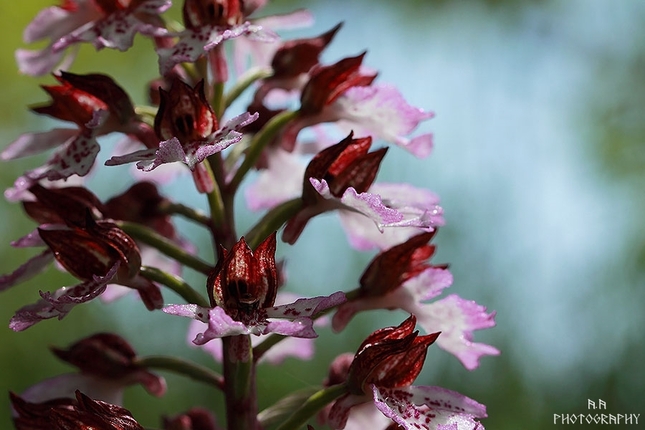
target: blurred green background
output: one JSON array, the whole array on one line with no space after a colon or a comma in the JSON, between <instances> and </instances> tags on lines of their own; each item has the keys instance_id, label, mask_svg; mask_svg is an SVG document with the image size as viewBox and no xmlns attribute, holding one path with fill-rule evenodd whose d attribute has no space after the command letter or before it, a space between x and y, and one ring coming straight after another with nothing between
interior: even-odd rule
<instances>
[{"instance_id":1,"label":"blurred green background","mask_svg":"<svg viewBox=\"0 0 645 430\"><path fill-rule=\"evenodd\" d=\"M285 12L297 6L311 8L317 20L313 28L283 33L286 38L317 35L344 20L344 27L323 56L326 63L367 50L366 65L379 70L379 81L397 85L410 103L436 112L437 117L420 128L435 133L435 151L428 159L418 160L401 151L389 151L379 179L409 182L440 194L448 223L437 236L438 250L434 262L449 262L456 280L451 291L497 311L497 328L475 334L477 341L493 344L503 351L501 357L485 357L477 371L467 372L453 356L433 347L417 384L440 385L461 392L487 405L490 417L483 422L488 429L526 430L570 427L553 423L553 414L587 413L587 399L606 401L608 413L641 413L641 429L645 420L645 342L645 226L645 3L640 1L562 0L452 2L446 1L275 1L267 11ZM188 321L145 311L138 301L128 298L106 306L98 302L77 307L64 321L45 321L20 334L0 327L0 393L19 392L42 379L72 370L49 354L48 345L64 346L96 331L115 331L129 339L141 355L175 353L218 368L207 355L186 346L185 333ZM289 290L312 295L353 288L372 255L349 250L335 215L312 221L293 250L281 244L279 252L288 257ZM56 123L29 113L25 106L48 100L37 84L54 82L51 77L35 79L19 75L12 57L15 49L22 46L21 31L40 9L52 4L47 0L0 3L0 18L4 30L0 66L0 80L4 82L0 107L0 132L3 147L24 132L47 130ZM259 372L260 406L266 406L296 387L320 384L330 360L339 352L354 351L366 334L384 324L401 322L403 313L376 313L359 316L341 336L322 329L315 360L306 363L290 360L279 368L262 367ZM134 101L145 101L145 83L156 76L156 59L147 40L137 39L135 48L125 53L107 51L97 54L86 45L71 71L108 73L129 90ZM158 414L175 414L197 404L214 409L221 416L221 394L194 382L166 374L170 390L163 399L150 398L139 386L126 391L126 405L144 425L159 426ZM0 200L1 273L10 272L34 252L9 248L8 243L34 228L18 206ZM0 320L7 323L17 308L36 300L39 289L52 290L74 282L68 275L54 270L1 294ZM43 159L37 158L3 163L0 178L5 189L24 171ZM129 180L100 174L91 180L102 198L123 191ZM185 181L166 187L182 201L204 207L200 197L184 190L191 186ZM9 408L6 394L0 394L0 429L9 427ZM242 214L240 232L258 215ZM210 257L209 242L197 240L205 259ZM187 234L198 238L200 230L180 222ZM190 272L185 278L199 286L204 279ZM100 156L105 159L113 142L108 139ZM165 301L175 304L178 299L169 293Z\"/></svg>"}]
</instances>

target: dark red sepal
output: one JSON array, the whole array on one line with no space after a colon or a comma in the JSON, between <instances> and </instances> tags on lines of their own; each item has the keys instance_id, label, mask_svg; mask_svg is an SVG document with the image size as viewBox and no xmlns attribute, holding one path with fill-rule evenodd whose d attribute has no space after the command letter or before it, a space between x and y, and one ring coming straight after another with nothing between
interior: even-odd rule
<instances>
[{"instance_id":1,"label":"dark red sepal","mask_svg":"<svg viewBox=\"0 0 645 430\"><path fill-rule=\"evenodd\" d=\"M46 224L50 223L65 224L69 226L84 226L86 222L87 211L95 215L100 215L96 211L102 212L103 206L99 199L90 191L83 187L45 188L39 184L35 184L28 189L36 197L36 201L27 201L23 202L23 206L27 214L33 219L40 224Z\"/></svg>"},{"instance_id":2,"label":"dark red sepal","mask_svg":"<svg viewBox=\"0 0 645 430\"><path fill-rule=\"evenodd\" d=\"M52 412L56 429L103 430L144 430L144 428L135 420L130 411L122 407L98 400L94 400L76 390L76 398L78 405L75 410L61 409L54 409Z\"/></svg>"},{"instance_id":3,"label":"dark red sepal","mask_svg":"<svg viewBox=\"0 0 645 430\"><path fill-rule=\"evenodd\" d=\"M186 28L193 29L208 25L217 26L227 26L240 24L243 18L240 2L240 0L185 0L183 8L183 18Z\"/></svg>"},{"instance_id":4,"label":"dark red sepal","mask_svg":"<svg viewBox=\"0 0 645 430\"><path fill-rule=\"evenodd\" d=\"M359 71L365 52L355 57L349 57L329 66L320 66L311 71L311 78L302 90L300 112L304 115L313 115L321 112L325 105L330 104L340 96L343 92L352 87L359 86L369 86L377 76L375 75L362 75Z\"/></svg>"},{"instance_id":5,"label":"dark red sepal","mask_svg":"<svg viewBox=\"0 0 645 430\"><path fill-rule=\"evenodd\" d=\"M324 49L332 40L335 35L341 27L343 23L339 23L335 27L323 34L316 37L286 41L275 53L271 63L273 71L273 75L270 79L281 78L288 78L295 77L303 73L307 73L312 67L319 63L319 56Z\"/></svg>"},{"instance_id":6,"label":"dark red sepal","mask_svg":"<svg viewBox=\"0 0 645 430\"><path fill-rule=\"evenodd\" d=\"M251 314L258 309L267 308L273 306L277 292L279 280L275 259L276 243L276 233L273 233L258 246L255 251L251 250L243 237L234 245L231 251L221 250L221 257L217 265L208 278L207 282L209 294L213 304L221 307L233 318L247 314Z\"/></svg>"},{"instance_id":7,"label":"dark red sepal","mask_svg":"<svg viewBox=\"0 0 645 430\"><path fill-rule=\"evenodd\" d=\"M381 162L387 151L387 147L368 153L372 141L371 137L353 139L353 133L350 134L337 144L325 149L316 155L307 166L303 180L303 201L307 204L313 204L320 198L318 193L310 183L309 178L326 179L331 192L335 197L341 197L347 188L352 187L359 193L367 191L375 179Z\"/></svg>"},{"instance_id":8,"label":"dark red sepal","mask_svg":"<svg viewBox=\"0 0 645 430\"><path fill-rule=\"evenodd\" d=\"M217 118L206 98L204 90L204 82L200 81L194 88L182 81L177 79L173 83L169 91L159 88L160 102L154 125L155 131L161 139L166 140L176 137L183 144L203 140L218 128Z\"/></svg>"},{"instance_id":9,"label":"dark red sepal","mask_svg":"<svg viewBox=\"0 0 645 430\"><path fill-rule=\"evenodd\" d=\"M15 427L19 430L145 430L135 419L127 409L105 402L91 399L77 390L75 399L56 399L41 403L34 403L28 402L10 392L12 404L18 416L14 418Z\"/></svg>"},{"instance_id":10,"label":"dark red sepal","mask_svg":"<svg viewBox=\"0 0 645 430\"><path fill-rule=\"evenodd\" d=\"M101 74L91 74L83 75L62 71L61 70L59 80L69 84L78 90L85 92L100 100L105 103L112 117L117 119L119 124L125 124L136 117L134 107L126 91L115 82L111 77Z\"/></svg>"},{"instance_id":11,"label":"dark red sepal","mask_svg":"<svg viewBox=\"0 0 645 430\"><path fill-rule=\"evenodd\" d=\"M53 252L56 259L70 273L82 280L91 280L95 276L103 276L112 268L117 260L122 262L116 278L121 281L133 278L139 271L141 264L141 257L135 241L115 224L108 221L101 221L95 222L89 214L86 218L87 227L67 227L56 225L49 225L41 226L38 230L40 236Z\"/></svg>"},{"instance_id":12,"label":"dark red sepal","mask_svg":"<svg viewBox=\"0 0 645 430\"><path fill-rule=\"evenodd\" d=\"M53 399L40 403L30 403L10 391L9 395L12 407L15 414L13 421L14 425L17 430L51 430L54 428L50 416L52 409L73 409L76 403L75 399L67 398L59 398Z\"/></svg>"},{"instance_id":13,"label":"dark red sepal","mask_svg":"<svg viewBox=\"0 0 645 430\"><path fill-rule=\"evenodd\" d=\"M136 369L134 362L136 355L134 350L129 343L119 336L109 333L99 333L83 339L73 344L68 349L51 348L52 352L59 358L79 368L82 372L98 376L105 379L121 378Z\"/></svg>"},{"instance_id":14,"label":"dark red sepal","mask_svg":"<svg viewBox=\"0 0 645 430\"><path fill-rule=\"evenodd\" d=\"M165 237L171 239L176 239L176 231L170 216L161 211L161 206L170 202L160 194L156 185L151 182L144 181L135 184L123 193L110 199L105 203L103 213L108 218L133 222L148 226Z\"/></svg>"},{"instance_id":15,"label":"dark red sepal","mask_svg":"<svg viewBox=\"0 0 645 430\"><path fill-rule=\"evenodd\" d=\"M430 267L446 268L446 266L432 266L426 262L435 253L435 246L427 243L436 235L437 228L431 232L417 235L400 244L378 254L370 263L360 278L360 291L362 296L382 296L398 288L409 279L414 277Z\"/></svg>"},{"instance_id":16,"label":"dark red sepal","mask_svg":"<svg viewBox=\"0 0 645 430\"><path fill-rule=\"evenodd\" d=\"M419 336L418 331L414 331L416 324L416 318L412 315L397 327L387 327L376 331L369 335L359 348L350 367L347 381L351 392L358 395L370 392L369 385L373 384L380 387L393 388L410 385L416 379L422 368L426 355L428 346L436 340L440 333Z\"/></svg>"}]
</instances>

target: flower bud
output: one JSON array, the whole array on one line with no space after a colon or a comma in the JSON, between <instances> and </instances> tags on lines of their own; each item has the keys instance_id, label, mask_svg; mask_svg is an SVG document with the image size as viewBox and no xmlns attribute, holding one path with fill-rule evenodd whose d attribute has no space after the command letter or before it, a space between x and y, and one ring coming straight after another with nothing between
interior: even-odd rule
<instances>
[{"instance_id":1,"label":"flower bud","mask_svg":"<svg viewBox=\"0 0 645 430\"><path fill-rule=\"evenodd\" d=\"M370 393L369 385L373 384L379 387L392 388L410 385L416 378L421 371L428 347L438 338L439 332L419 337L418 331L413 331L416 324L416 318L412 315L397 327L387 327L376 331L367 337L359 348L349 369L348 378L348 385L352 394Z\"/></svg>"},{"instance_id":2,"label":"flower bud","mask_svg":"<svg viewBox=\"0 0 645 430\"><path fill-rule=\"evenodd\" d=\"M306 73L319 62L319 56L324 49L331 41L342 25L343 24L339 24L327 32L317 37L287 41L276 51L272 60L271 65L274 73L271 79L295 77L303 73Z\"/></svg>"},{"instance_id":3,"label":"flower bud","mask_svg":"<svg viewBox=\"0 0 645 430\"><path fill-rule=\"evenodd\" d=\"M444 268L447 266L432 266L426 262L434 253L436 247L427 243L434 237L437 229L429 233L425 233L414 236L405 242L380 253L373 259L360 278L360 290L361 296L382 296L398 288L405 282L431 267Z\"/></svg>"},{"instance_id":4,"label":"flower bud","mask_svg":"<svg viewBox=\"0 0 645 430\"><path fill-rule=\"evenodd\" d=\"M145 430L134 418L128 410L119 406L98 400L94 400L76 390L76 399L58 399L41 403L30 403L10 393L12 404L18 416L14 418L14 424L17 430L63 430L76 429L81 430L104 429L135 430Z\"/></svg>"},{"instance_id":5,"label":"flower bud","mask_svg":"<svg viewBox=\"0 0 645 430\"><path fill-rule=\"evenodd\" d=\"M196 141L203 140L218 128L218 123L214 112L206 99L204 88L204 82L200 81L194 88L180 80L175 80L168 92L159 87L160 97L160 104L158 112L155 118L155 131L160 138L166 140L176 137L184 145Z\"/></svg>"},{"instance_id":6,"label":"flower bud","mask_svg":"<svg viewBox=\"0 0 645 430\"><path fill-rule=\"evenodd\" d=\"M347 137L338 143L318 153L310 162L305 171L303 186L303 200L308 204L314 204L320 197L319 193L315 190L308 178L325 179L333 196L340 197L350 187L354 188L358 194L367 191L375 179L381 162L387 151L387 147L368 153L372 141L371 137L353 139L353 133L350 133Z\"/></svg>"},{"instance_id":7,"label":"flower bud","mask_svg":"<svg viewBox=\"0 0 645 430\"><path fill-rule=\"evenodd\" d=\"M309 81L302 90L300 112L304 115L313 115L321 112L326 105L330 104L349 88L357 86L369 86L376 77L376 74L372 75L362 75L359 70L365 53L354 57L349 57L329 66L322 66L314 69L311 73L311 77Z\"/></svg>"},{"instance_id":8,"label":"flower bud","mask_svg":"<svg viewBox=\"0 0 645 430\"><path fill-rule=\"evenodd\" d=\"M29 188L29 192L37 199L34 201L24 201L23 206L27 214L33 219L40 224L65 224L71 227L76 226L82 227L86 224L88 212L98 216L102 210L103 206L99 199L90 191L83 187L45 188L39 184L35 184Z\"/></svg>"},{"instance_id":9,"label":"flower bud","mask_svg":"<svg viewBox=\"0 0 645 430\"><path fill-rule=\"evenodd\" d=\"M208 289L211 296L211 301L224 309L234 319L242 320L246 316L250 316L256 309L272 307L277 293L278 281L279 281L275 259L276 241L276 234L274 233L268 237L253 252L243 237L235 244L230 252L222 249L222 257L208 279Z\"/></svg>"},{"instance_id":10,"label":"flower bud","mask_svg":"<svg viewBox=\"0 0 645 430\"><path fill-rule=\"evenodd\" d=\"M183 10L183 17L186 28L192 29L207 25L220 26L224 26L240 24L243 18L239 0L185 0Z\"/></svg>"},{"instance_id":11,"label":"flower bud","mask_svg":"<svg viewBox=\"0 0 645 430\"><path fill-rule=\"evenodd\" d=\"M62 71L60 75L54 77L62 84L55 86L45 86L41 87L53 98L51 104L32 108L34 112L51 116L55 118L76 123L79 127L84 128L92 119L95 111L99 110L110 111L111 117L118 123L112 125L121 125L125 124L136 116L133 105L126 92L107 75L97 74L80 75Z\"/></svg>"},{"instance_id":12,"label":"flower bud","mask_svg":"<svg viewBox=\"0 0 645 430\"><path fill-rule=\"evenodd\" d=\"M68 272L82 280L91 280L95 276L103 276L112 268L117 261L121 262L117 276L117 280L127 280L133 278L139 271L141 264L141 257L135 241L115 224L107 221L94 221L88 213L86 227L69 227L57 225L44 225L38 228L39 235L53 252L56 259Z\"/></svg>"},{"instance_id":13,"label":"flower bud","mask_svg":"<svg viewBox=\"0 0 645 430\"><path fill-rule=\"evenodd\" d=\"M82 373L94 375L102 379L115 380L122 380L124 384L141 383L147 391L156 396L164 395L166 388L165 381L160 377L148 371L136 363L136 354L134 350L123 338L111 333L98 333L74 343L67 349L52 348L52 352L59 358L79 368Z\"/></svg>"}]
</instances>

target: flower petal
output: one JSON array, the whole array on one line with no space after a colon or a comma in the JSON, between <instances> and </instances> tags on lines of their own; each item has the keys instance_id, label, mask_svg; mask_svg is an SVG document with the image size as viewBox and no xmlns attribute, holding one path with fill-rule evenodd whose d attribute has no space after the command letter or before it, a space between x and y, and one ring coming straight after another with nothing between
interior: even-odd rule
<instances>
[{"instance_id":1,"label":"flower petal","mask_svg":"<svg viewBox=\"0 0 645 430\"><path fill-rule=\"evenodd\" d=\"M253 211L257 211L265 209L270 209L292 198L296 198L302 194L302 180L306 166L305 164L299 161L299 156L294 152L287 152L280 148L274 148L265 150L267 157L267 168L261 170L257 176L256 180L245 189L245 195L248 207Z\"/></svg>"},{"instance_id":2,"label":"flower petal","mask_svg":"<svg viewBox=\"0 0 645 430\"><path fill-rule=\"evenodd\" d=\"M314 354L314 342L312 338L289 337L276 344L260 358L258 362L267 362L274 365L280 365L286 358L293 357L302 360L310 360ZM223 357L222 342L216 339L201 346L202 349L213 357L216 361L221 362ZM190 345L195 345L191 342L198 334L206 330L207 324L198 320L192 320L188 330L187 337ZM276 301L281 303L286 301L289 302L298 299L296 295L291 293L279 292ZM251 336L251 343L253 347L257 346L267 339L267 335ZM324 317L316 320L314 326L323 326L328 324L328 319Z\"/></svg>"},{"instance_id":3,"label":"flower petal","mask_svg":"<svg viewBox=\"0 0 645 430\"><path fill-rule=\"evenodd\" d=\"M149 159L147 160L143 159L136 164L138 168L144 171L150 171L163 164L175 162L179 162L188 163L186 154L181 144L177 138L174 137L168 140L160 142L159 147L154 153L154 158ZM146 150L137 152L139 154L145 154Z\"/></svg>"},{"instance_id":4,"label":"flower petal","mask_svg":"<svg viewBox=\"0 0 645 430\"><path fill-rule=\"evenodd\" d=\"M37 228L31 232L24 236L12 242L11 241L11 246L20 248L25 247L34 247L47 246L45 242L42 239Z\"/></svg>"},{"instance_id":5,"label":"flower petal","mask_svg":"<svg viewBox=\"0 0 645 430\"><path fill-rule=\"evenodd\" d=\"M86 1L75 2L75 7L73 11L68 10L57 6L48 7L40 11L34 19L28 24L23 33L23 40L27 43L32 43L39 40L47 38L53 41L57 40L77 28L92 20L100 17L100 12L96 7L94 2Z\"/></svg>"},{"instance_id":6,"label":"flower petal","mask_svg":"<svg viewBox=\"0 0 645 430\"><path fill-rule=\"evenodd\" d=\"M33 183L45 178L51 181L65 179L75 174L79 176L85 176L89 172L100 149L99 145L91 132L87 132L80 134L66 142L63 147L54 153L52 157L42 166L30 171L25 174L25 178Z\"/></svg>"},{"instance_id":7,"label":"flower petal","mask_svg":"<svg viewBox=\"0 0 645 430\"><path fill-rule=\"evenodd\" d=\"M329 308L337 306L345 302L346 298L344 292L336 292L329 296L320 296L312 298L301 298L292 303L278 306L267 309L267 318L293 318L312 317Z\"/></svg>"},{"instance_id":8,"label":"flower petal","mask_svg":"<svg viewBox=\"0 0 645 430\"><path fill-rule=\"evenodd\" d=\"M346 425L351 410L354 406L369 402L369 398L365 396L362 396L347 394L340 397L335 401L330 410L328 415L327 422L332 429L344 429Z\"/></svg>"},{"instance_id":9,"label":"flower petal","mask_svg":"<svg viewBox=\"0 0 645 430\"><path fill-rule=\"evenodd\" d=\"M438 346L456 356L468 370L472 370L478 367L480 357L484 355L499 355L500 351L496 348L486 344L472 342L474 330L495 327L495 313L486 313L486 308L473 301L465 300L456 295L451 295L434 303L422 305L415 310L420 325L428 332L441 331L441 335L437 341Z\"/></svg>"},{"instance_id":10,"label":"flower petal","mask_svg":"<svg viewBox=\"0 0 645 430\"><path fill-rule=\"evenodd\" d=\"M54 129L49 131L37 133L27 133L22 135L3 150L0 154L0 159L5 160L9 160L32 155L40 153L63 144L74 137L79 133L77 129Z\"/></svg>"},{"instance_id":11,"label":"flower petal","mask_svg":"<svg viewBox=\"0 0 645 430\"><path fill-rule=\"evenodd\" d=\"M99 378L93 375L78 373L67 373L43 380L36 384L26 389L21 396L24 400L34 403L39 403L58 398L74 398L75 391L79 390L90 395L94 398L118 405L123 404L123 392L126 385L121 380L105 379Z\"/></svg>"},{"instance_id":12,"label":"flower petal","mask_svg":"<svg viewBox=\"0 0 645 430\"><path fill-rule=\"evenodd\" d=\"M345 211L340 211L341 222L346 233L351 246L360 250L367 250L375 248L384 250L404 242L423 231L431 231L436 227L444 224L443 211L439 204L439 197L431 191L406 184L392 183L375 183L370 187L369 192L380 196L383 204L400 212L403 216L402 220L396 224L396 228L387 228L382 231L374 227L373 223L363 216L355 212Z\"/></svg>"},{"instance_id":13,"label":"flower petal","mask_svg":"<svg viewBox=\"0 0 645 430\"><path fill-rule=\"evenodd\" d=\"M205 323L208 322L208 313L211 309L192 304L187 304L185 305L170 305L163 308L162 307L162 311L168 314L173 315L191 318Z\"/></svg>"},{"instance_id":14,"label":"flower petal","mask_svg":"<svg viewBox=\"0 0 645 430\"><path fill-rule=\"evenodd\" d=\"M343 194L339 200L342 204L348 208L364 215L373 221L381 231L385 226L398 225L404 220L404 215L394 209L390 208L383 204L380 196L367 192L361 193L357 193L355 189L350 186ZM331 192L325 179L319 180L311 177L309 180L316 191L326 199L336 199Z\"/></svg>"},{"instance_id":15,"label":"flower petal","mask_svg":"<svg viewBox=\"0 0 645 430\"><path fill-rule=\"evenodd\" d=\"M262 334L275 333L275 334L303 338L314 338L318 336L313 327L313 320L310 318L303 317L301 318L296 318L292 320L276 320L268 323Z\"/></svg>"},{"instance_id":16,"label":"flower petal","mask_svg":"<svg viewBox=\"0 0 645 430\"><path fill-rule=\"evenodd\" d=\"M190 30L186 30L179 34L180 38L178 42L171 48L164 48L158 49L160 73L165 76L171 71L174 66L182 62L193 62L210 50L224 41L244 35L250 36L255 35L258 40L263 40L272 41L276 39L275 34L249 22L230 28L208 25Z\"/></svg>"},{"instance_id":17,"label":"flower petal","mask_svg":"<svg viewBox=\"0 0 645 430\"><path fill-rule=\"evenodd\" d=\"M142 22L137 15L142 14L156 15L162 13L171 6L171 2L167 0L149 0L141 2L134 10L125 9L117 11L101 19L87 23L57 40L53 46L53 50L62 50L73 44L81 42L91 42L97 50L107 47L124 51L130 48L133 43L134 35L138 32L146 34L160 36L166 33L163 29Z\"/></svg>"},{"instance_id":18,"label":"flower petal","mask_svg":"<svg viewBox=\"0 0 645 430\"><path fill-rule=\"evenodd\" d=\"M19 267L13 272L9 274L0 276L0 291L3 291L13 286L23 282L33 277L45 269L54 258L52 252L48 249L32 258Z\"/></svg>"},{"instance_id":19,"label":"flower petal","mask_svg":"<svg viewBox=\"0 0 645 430\"><path fill-rule=\"evenodd\" d=\"M337 114L341 120L350 124L348 128L354 129L358 126L376 138L380 138L400 146L420 158L428 156L432 149L432 136L428 134L418 138L409 139L404 137L415 129L420 122L432 118L434 114L409 105L395 87L383 84L368 86L355 86L348 89L341 97L337 99L334 107L339 111Z\"/></svg>"},{"instance_id":20,"label":"flower petal","mask_svg":"<svg viewBox=\"0 0 645 430\"><path fill-rule=\"evenodd\" d=\"M31 76L44 76L51 72L62 60L65 55L65 51L55 52L49 47L39 50L35 50L17 49L15 53L16 62L21 73ZM65 69L65 67L61 67L58 69Z\"/></svg>"},{"instance_id":21,"label":"flower petal","mask_svg":"<svg viewBox=\"0 0 645 430\"><path fill-rule=\"evenodd\" d=\"M11 319L9 326L13 331L22 331L43 320L56 317L60 320L66 316L75 305L92 300L101 294L116 275L120 264L118 261L103 277L95 276L93 280L84 282L73 287L64 287L58 290L54 293L44 292L40 292L42 299L35 303L19 309Z\"/></svg>"},{"instance_id":22,"label":"flower petal","mask_svg":"<svg viewBox=\"0 0 645 430\"><path fill-rule=\"evenodd\" d=\"M244 334L250 334L253 332L252 328L247 328L243 323L233 320L222 308L218 307L210 309L191 304L192 305L170 305L162 309L165 313L192 318L209 324L203 333L197 333L193 342L196 345L202 345L213 339Z\"/></svg>"},{"instance_id":23,"label":"flower petal","mask_svg":"<svg viewBox=\"0 0 645 430\"><path fill-rule=\"evenodd\" d=\"M413 386L391 389L379 388L372 384L374 401L378 409L386 416L407 430L430 429L436 429L448 425L457 425L457 430L483 430L483 426L472 418L483 418L487 416L485 406L459 393L439 387L425 386Z\"/></svg>"}]
</instances>

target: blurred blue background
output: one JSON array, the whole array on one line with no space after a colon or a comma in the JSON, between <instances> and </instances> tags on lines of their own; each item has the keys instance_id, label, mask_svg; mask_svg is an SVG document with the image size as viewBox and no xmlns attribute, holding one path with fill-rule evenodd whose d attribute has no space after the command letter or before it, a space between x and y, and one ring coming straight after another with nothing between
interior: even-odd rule
<instances>
[{"instance_id":1,"label":"blurred blue background","mask_svg":"<svg viewBox=\"0 0 645 430\"><path fill-rule=\"evenodd\" d=\"M497 328L476 333L476 340L498 346L503 355L483 358L480 368L470 373L453 357L438 348L431 348L418 384L442 386L457 390L487 405L490 417L484 423L488 429L539 429L567 427L553 424L553 414L587 413L587 399L603 399L609 413L645 413L645 344L643 340L645 293L645 33L645 3L636 1L567 0L481 1L275 1L265 13L308 7L317 19L312 28L284 33L285 38L318 35L343 20L345 24L322 58L327 63L368 50L364 64L379 71L379 81L396 85L411 104L437 113L436 118L423 124L419 130L435 134L435 151L423 161L399 150L389 151L379 175L380 180L407 182L439 193L448 223L437 235L438 252L433 261L450 263L456 281L449 291L497 310ZM0 427L9 427L8 390L19 393L41 379L72 370L49 354L47 345L63 346L97 331L116 331L129 339L141 355L175 352L209 366L216 366L207 355L186 346L185 333L188 321L145 311L138 301L128 298L113 304L93 303L78 307L63 321L48 320L20 334L0 327ZM282 244L279 253L288 257L288 289L312 295L353 288L372 254L349 250L337 218L331 214L312 221L293 250ZM19 74L12 58L24 26L50 1L34 0L16 5L5 1L0 7L0 17L4 30L0 68L4 96L0 109L0 135L4 146L24 132L46 130L56 123L28 112L25 106L48 100L35 83L53 83L50 77L37 80ZM315 361L304 363L293 360L278 368L261 367L259 374L260 404L265 407L294 388L319 384L331 359L340 352L354 351L364 337L376 328L403 320L404 314L376 312L359 316L341 336L323 329ZM134 49L125 53L106 51L99 54L85 46L72 70L78 73L101 72L112 74L137 103L145 101L145 83L156 76L156 59L147 40L137 39ZM168 374L169 392L163 399L150 398L139 386L126 391L126 405L147 427L159 426L158 414L174 414L198 404L221 412L221 395L216 391ZM9 248L8 243L34 228L19 207L1 200L0 273L10 272L34 252ZM69 276L54 270L1 294L0 321L8 322L17 308L36 300L39 289L50 290L75 282ZM100 174L92 180L101 198L124 191L129 180ZM28 159L2 164L0 179L5 188L40 160ZM167 187L180 201L206 207L200 197L186 192L188 181ZM240 232L259 215L241 214ZM189 272L185 278L198 286L204 282L202 277ZM199 229L181 222L187 235L199 236ZM210 258L209 242L198 242L204 258ZM168 293L166 301L173 304L179 299Z\"/></svg>"}]
</instances>

